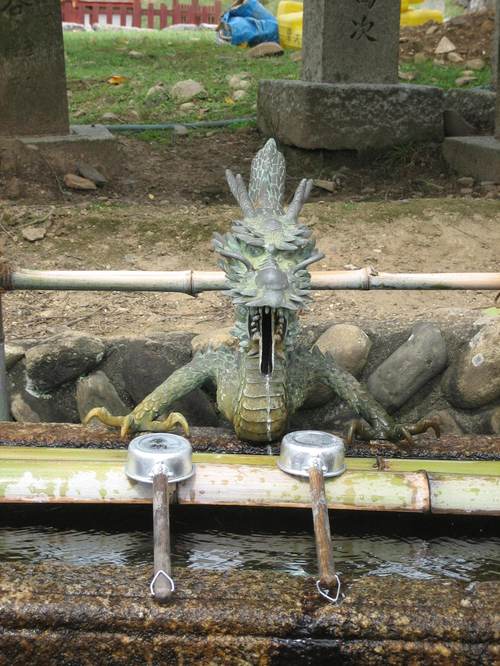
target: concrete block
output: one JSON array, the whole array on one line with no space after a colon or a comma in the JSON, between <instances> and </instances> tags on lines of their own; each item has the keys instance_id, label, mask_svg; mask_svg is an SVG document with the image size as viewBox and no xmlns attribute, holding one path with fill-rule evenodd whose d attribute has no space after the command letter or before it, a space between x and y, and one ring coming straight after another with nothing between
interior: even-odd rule
<instances>
[{"instance_id":1,"label":"concrete block","mask_svg":"<svg viewBox=\"0 0 500 666\"><path fill-rule=\"evenodd\" d=\"M481 89L458 89L455 88L444 91L444 110L454 110L476 129L490 133L494 133L495 121L495 114L496 94L492 91Z\"/></svg>"},{"instance_id":2,"label":"concrete block","mask_svg":"<svg viewBox=\"0 0 500 666\"><path fill-rule=\"evenodd\" d=\"M440 89L427 86L380 84L329 84L298 81L277 81L265 80L260 82L258 104L258 127L265 135L274 137L285 144L307 149L326 149L330 150L351 149L360 151L374 148L378 149L405 143L431 141L441 142L443 138L443 94Z\"/></svg>"},{"instance_id":3,"label":"concrete block","mask_svg":"<svg viewBox=\"0 0 500 666\"><path fill-rule=\"evenodd\" d=\"M452 137L446 138L443 144L443 155L449 166L461 175L471 176L478 180L500 182L500 140L490 136L476 136L472 137Z\"/></svg>"}]
</instances>

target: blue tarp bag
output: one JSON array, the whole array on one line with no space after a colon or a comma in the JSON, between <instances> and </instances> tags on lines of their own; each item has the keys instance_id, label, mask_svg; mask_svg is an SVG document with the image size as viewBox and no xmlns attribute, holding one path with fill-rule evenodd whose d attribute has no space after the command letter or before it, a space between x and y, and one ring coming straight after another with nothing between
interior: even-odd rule
<instances>
[{"instance_id":1,"label":"blue tarp bag","mask_svg":"<svg viewBox=\"0 0 500 666\"><path fill-rule=\"evenodd\" d=\"M279 36L278 23L276 17L262 6L258 0L244 0L239 5L233 7L223 15L221 21L222 27L221 36L224 41L229 41L233 45L238 45L246 43L251 46L264 42L279 42Z\"/></svg>"}]
</instances>

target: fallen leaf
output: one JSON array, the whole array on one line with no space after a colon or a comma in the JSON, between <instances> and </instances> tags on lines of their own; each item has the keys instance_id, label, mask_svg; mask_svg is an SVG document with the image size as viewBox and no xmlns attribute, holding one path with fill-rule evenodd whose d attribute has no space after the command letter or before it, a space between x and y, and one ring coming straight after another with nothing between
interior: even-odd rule
<instances>
[{"instance_id":1,"label":"fallen leaf","mask_svg":"<svg viewBox=\"0 0 500 666\"><path fill-rule=\"evenodd\" d=\"M235 100L230 97L226 97L224 100L224 103L228 105L233 105L235 104Z\"/></svg>"},{"instance_id":2,"label":"fallen leaf","mask_svg":"<svg viewBox=\"0 0 500 666\"><path fill-rule=\"evenodd\" d=\"M119 75L112 75L107 81L108 84L113 85L120 85L126 82L127 78L123 76Z\"/></svg>"}]
</instances>

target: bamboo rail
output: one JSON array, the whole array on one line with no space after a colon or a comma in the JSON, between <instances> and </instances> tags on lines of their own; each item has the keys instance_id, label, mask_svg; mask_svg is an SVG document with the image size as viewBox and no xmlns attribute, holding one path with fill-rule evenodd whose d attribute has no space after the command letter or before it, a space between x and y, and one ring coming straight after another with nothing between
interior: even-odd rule
<instances>
[{"instance_id":1,"label":"bamboo rail","mask_svg":"<svg viewBox=\"0 0 500 666\"><path fill-rule=\"evenodd\" d=\"M378 469L376 459L347 458L347 470L342 476L326 480L325 489L328 507L335 509L405 512L500 515L500 461L452 461L452 473L448 473L447 461L385 459L383 469ZM127 453L123 450L115 450L12 447L0 447L0 503L94 503L140 504L151 503L152 486L131 481L125 476L124 467ZM310 508L310 493L308 480L289 476L276 467L276 458L269 456L244 456L217 454L193 454L196 472L191 479L176 485L172 502L189 505L298 507Z\"/></svg>"},{"instance_id":2,"label":"bamboo rail","mask_svg":"<svg viewBox=\"0 0 500 666\"><path fill-rule=\"evenodd\" d=\"M0 289L9 290L144 291L175 292L193 295L206 291L227 290L229 286L222 271L148 271L80 270L42 270L18 269L0 273ZM356 270L348 271L320 271L311 273L311 289L316 290L331 290L338 289L353 290L393 289L412 290L427 289L438 290L500 290L500 273L400 273L378 272L370 266Z\"/></svg>"}]
</instances>

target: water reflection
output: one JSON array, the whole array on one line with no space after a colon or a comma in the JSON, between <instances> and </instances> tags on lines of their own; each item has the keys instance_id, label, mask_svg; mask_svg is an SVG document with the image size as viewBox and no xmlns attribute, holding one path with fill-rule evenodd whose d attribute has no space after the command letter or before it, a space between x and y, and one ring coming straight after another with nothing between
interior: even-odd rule
<instances>
[{"instance_id":1,"label":"water reflection","mask_svg":"<svg viewBox=\"0 0 500 666\"><path fill-rule=\"evenodd\" d=\"M395 574L412 579L429 579L437 577L447 577L462 580L489 580L498 577L500 568L500 539L495 537L461 537L439 536L428 538L409 536L391 536L366 532L359 534L335 535L335 557L340 571L354 576L367 575L386 576ZM308 531L256 532L245 534L221 530L184 530L173 534L173 564L190 568L223 571L238 569L274 570L300 576L315 574L316 558L313 535ZM129 531L89 529L82 531L50 526L0 527L0 561L22 561L26 562L57 561L73 564L152 564L152 534L147 530L133 530Z\"/></svg>"}]
</instances>

